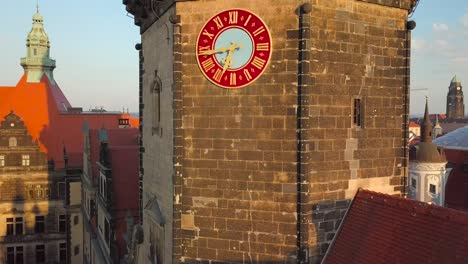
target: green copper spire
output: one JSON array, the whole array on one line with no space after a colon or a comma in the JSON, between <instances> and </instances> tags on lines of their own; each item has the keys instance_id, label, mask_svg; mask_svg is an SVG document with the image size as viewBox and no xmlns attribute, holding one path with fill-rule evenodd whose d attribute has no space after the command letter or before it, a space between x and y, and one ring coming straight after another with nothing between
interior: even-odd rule
<instances>
[{"instance_id":1,"label":"green copper spire","mask_svg":"<svg viewBox=\"0 0 468 264\"><path fill-rule=\"evenodd\" d=\"M54 68L56 67L55 60L50 58L50 44L48 36L44 29L42 16L39 12L39 6L37 6L37 10L32 19L33 21L31 30L27 37L27 41L26 45L27 49L27 56L21 59L21 65L24 69L27 76L27 82L34 83L40 82L41 79L44 74L48 75L50 81L54 83L53 72Z\"/></svg>"}]
</instances>

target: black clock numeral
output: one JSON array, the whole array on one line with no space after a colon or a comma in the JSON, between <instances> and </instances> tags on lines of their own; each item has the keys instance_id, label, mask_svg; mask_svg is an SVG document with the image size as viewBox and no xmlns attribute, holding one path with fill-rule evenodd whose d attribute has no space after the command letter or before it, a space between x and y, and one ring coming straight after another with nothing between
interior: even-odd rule
<instances>
[{"instance_id":1,"label":"black clock numeral","mask_svg":"<svg viewBox=\"0 0 468 264\"><path fill-rule=\"evenodd\" d=\"M260 58L256 56L256 58L255 56L252 62L252 65L258 68L258 69L262 69L264 66L266 62L265 60L261 59Z\"/></svg>"},{"instance_id":2,"label":"black clock numeral","mask_svg":"<svg viewBox=\"0 0 468 264\"><path fill-rule=\"evenodd\" d=\"M230 85L236 85L237 76L236 73L231 73L230 76Z\"/></svg>"},{"instance_id":3,"label":"black clock numeral","mask_svg":"<svg viewBox=\"0 0 468 264\"><path fill-rule=\"evenodd\" d=\"M205 72L207 72L212 69L215 65L212 59L210 58L202 62L202 68L203 68Z\"/></svg>"},{"instance_id":4,"label":"black clock numeral","mask_svg":"<svg viewBox=\"0 0 468 264\"><path fill-rule=\"evenodd\" d=\"M205 29L202 34L202 35L206 36L212 40L214 36L215 35L210 33Z\"/></svg>"},{"instance_id":5,"label":"black clock numeral","mask_svg":"<svg viewBox=\"0 0 468 264\"><path fill-rule=\"evenodd\" d=\"M217 17L213 19L213 20L216 25L218 29L220 29L224 26L222 21L220 17L218 15Z\"/></svg>"},{"instance_id":6,"label":"black clock numeral","mask_svg":"<svg viewBox=\"0 0 468 264\"><path fill-rule=\"evenodd\" d=\"M249 15L244 24L244 26L245 28L248 24L252 16L253 15Z\"/></svg>"},{"instance_id":7,"label":"black clock numeral","mask_svg":"<svg viewBox=\"0 0 468 264\"><path fill-rule=\"evenodd\" d=\"M238 11L230 11L229 14L229 24L237 24L238 20Z\"/></svg>"},{"instance_id":8,"label":"black clock numeral","mask_svg":"<svg viewBox=\"0 0 468 264\"><path fill-rule=\"evenodd\" d=\"M221 79L223 74L221 70L222 69L217 69L214 75L213 74L213 79L217 81L218 82L220 82Z\"/></svg>"},{"instance_id":9,"label":"black clock numeral","mask_svg":"<svg viewBox=\"0 0 468 264\"><path fill-rule=\"evenodd\" d=\"M252 80L252 77L248 69L244 69L244 71L243 71L245 76L247 80L248 81Z\"/></svg>"},{"instance_id":10,"label":"black clock numeral","mask_svg":"<svg viewBox=\"0 0 468 264\"><path fill-rule=\"evenodd\" d=\"M269 48L269 43L260 43L256 44L256 50L261 51L267 51L271 48Z\"/></svg>"},{"instance_id":11,"label":"black clock numeral","mask_svg":"<svg viewBox=\"0 0 468 264\"><path fill-rule=\"evenodd\" d=\"M261 26L261 27L254 31L253 34L255 36L257 36L265 31L265 30L264 26Z\"/></svg>"}]
</instances>

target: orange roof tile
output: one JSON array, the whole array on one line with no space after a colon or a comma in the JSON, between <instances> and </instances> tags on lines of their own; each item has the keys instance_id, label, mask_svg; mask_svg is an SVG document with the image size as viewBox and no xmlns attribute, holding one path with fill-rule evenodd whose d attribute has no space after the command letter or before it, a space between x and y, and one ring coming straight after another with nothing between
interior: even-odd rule
<instances>
[{"instance_id":1,"label":"orange roof tile","mask_svg":"<svg viewBox=\"0 0 468 264\"><path fill-rule=\"evenodd\" d=\"M83 143L82 128L84 120L88 120L89 128L118 128L119 124L118 120L125 115L118 113L69 113L64 109L72 107L58 85L49 81L45 74L40 83L26 83L26 73L15 87L0 87L0 116L5 116L12 110L21 117L27 127L32 137L39 140L41 150L47 153L49 160L54 159L56 167L60 168L64 166L63 157L63 149L65 145L69 158L69 165L82 167L82 147Z\"/></svg>"}]
</instances>

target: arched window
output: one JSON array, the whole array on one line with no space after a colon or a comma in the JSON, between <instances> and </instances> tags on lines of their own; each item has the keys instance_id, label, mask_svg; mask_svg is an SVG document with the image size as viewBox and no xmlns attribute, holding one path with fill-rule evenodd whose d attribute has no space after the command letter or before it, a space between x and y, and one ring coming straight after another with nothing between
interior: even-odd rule
<instances>
[{"instance_id":1,"label":"arched window","mask_svg":"<svg viewBox=\"0 0 468 264\"><path fill-rule=\"evenodd\" d=\"M14 137L10 137L9 140L9 147L16 147L17 145L17 139Z\"/></svg>"},{"instance_id":2,"label":"arched window","mask_svg":"<svg viewBox=\"0 0 468 264\"><path fill-rule=\"evenodd\" d=\"M152 101L151 102L152 108L151 106L152 114L151 112L152 120L152 128L153 134L160 134L161 109L161 98L162 84L161 80L158 75L156 69L153 82L150 89Z\"/></svg>"}]
</instances>

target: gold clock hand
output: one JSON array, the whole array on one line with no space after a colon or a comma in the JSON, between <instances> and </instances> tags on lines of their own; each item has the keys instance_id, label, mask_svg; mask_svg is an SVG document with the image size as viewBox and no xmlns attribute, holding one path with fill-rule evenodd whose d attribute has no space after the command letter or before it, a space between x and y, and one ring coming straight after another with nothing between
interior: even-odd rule
<instances>
[{"instance_id":1,"label":"gold clock hand","mask_svg":"<svg viewBox=\"0 0 468 264\"><path fill-rule=\"evenodd\" d=\"M242 45L238 45L234 42L230 44L228 55L222 60L223 66L223 70L222 74L224 74L227 69L232 66L232 56L235 50L242 48Z\"/></svg>"},{"instance_id":2,"label":"gold clock hand","mask_svg":"<svg viewBox=\"0 0 468 264\"><path fill-rule=\"evenodd\" d=\"M230 47L222 47L224 48L220 48L212 50L203 51L198 54L200 55L211 55L217 53L223 53L227 51L229 51Z\"/></svg>"}]
</instances>

